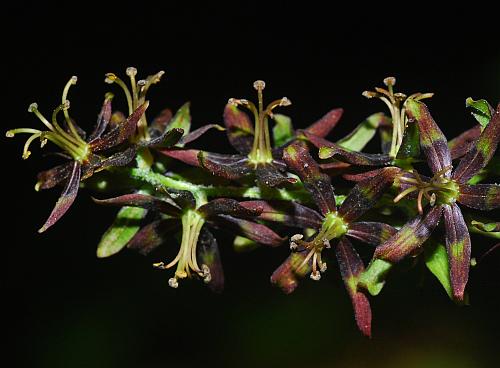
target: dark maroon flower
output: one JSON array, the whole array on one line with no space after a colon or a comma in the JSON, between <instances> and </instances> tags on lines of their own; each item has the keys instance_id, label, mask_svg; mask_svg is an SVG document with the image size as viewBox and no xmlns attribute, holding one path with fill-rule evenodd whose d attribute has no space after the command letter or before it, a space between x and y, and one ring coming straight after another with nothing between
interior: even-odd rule
<instances>
[{"instance_id":1,"label":"dark maroon flower","mask_svg":"<svg viewBox=\"0 0 500 368\"><path fill-rule=\"evenodd\" d=\"M398 179L404 190L394 199L396 201L411 193L418 193L417 201L420 214L405 225L392 237L375 251L374 258L381 259L394 263L417 251L429 237L443 215L445 223L446 241L453 297L462 302L468 278L471 252L471 243L468 228L458 204L478 210L491 210L500 207L500 186L496 184L484 184L470 185L466 183L490 161L496 150L500 137L500 103L489 123L453 171L450 149L444 135L432 118L425 104L417 101L407 101L407 112L410 118L418 124L420 135L420 143L428 164L434 176L430 179L415 173L406 173ZM427 199L431 208L424 217L422 201Z\"/></svg>"}]
</instances>

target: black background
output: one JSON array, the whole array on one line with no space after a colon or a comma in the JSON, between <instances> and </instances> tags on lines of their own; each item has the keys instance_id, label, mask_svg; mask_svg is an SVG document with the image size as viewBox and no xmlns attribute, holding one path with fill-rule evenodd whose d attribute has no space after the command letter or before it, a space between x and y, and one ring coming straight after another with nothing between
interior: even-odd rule
<instances>
[{"instance_id":1,"label":"black background","mask_svg":"<svg viewBox=\"0 0 500 368\"><path fill-rule=\"evenodd\" d=\"M71 211L53 228L42 236L36 233L57 197L57 191L34 193L35 172L50 165L36 151L28 161L21 160L22 140L2 140L3 246L1 288L7 353L14 356L16 365L35 367L155 367L179 363L185 366L243 366L436 367L466 367L493 366L498 359L500 301L498 297L500 253L493 254L470 273L471 307L459 307L450 302L436 281L427 275L422 288L418 270L395 273L381 295L373 301L373 340L364 339L356 330L348 298L333 265L321 283L305 282L291 297L270 286L269 275L286 255L287 249L261 249L249 254L233 254L226 238L222 252L227 281L225 294L215 296L197 282L184 282L177 291L166 286L169 275L150 269L155 257L146 258L126 251L109 259L95 259L95 246L112 219L114 211L95 207L83 191ZM126 66L136 66L142 76L164 69L167 75L149 94L151 115L167 106L175 109L191 100L194 126L221 121L222 108L229 97L254 97L253 80L265 79L267 99L288 96L294 103L286 112L299 127L309 124L333 107L344 107L345 115L335 133L340 138L367 115L383 109L381 102L364 100L360 92L379 85L388 74L398 77L398 89L409 93L433 91L436 95L429 103L435 118L449 138L474 124L463 103L468 96L488 99L492 104L500 99L500 56L498 22L487 8L453 7L438 11L428 4L414 3L407 10L398 5L358 5L346 11L335 4L332 10L311 3L308 8L288 4L229 6L218 9L192 5L108 4L97 7L62 4L12 4L2 10L2 104L4 129L39 124L26 110L34 100L47 115L59 103L62 87L72 74L80 77L77 86L71 90L72 113L83 127L91 128L105 92L111 88L103 83L104 72L124 73ZM213 133L205 142L214 149L227 150L224 136ZM480 256L492 241L473 238L473 253Z\"/></svg>"}]
</instances>

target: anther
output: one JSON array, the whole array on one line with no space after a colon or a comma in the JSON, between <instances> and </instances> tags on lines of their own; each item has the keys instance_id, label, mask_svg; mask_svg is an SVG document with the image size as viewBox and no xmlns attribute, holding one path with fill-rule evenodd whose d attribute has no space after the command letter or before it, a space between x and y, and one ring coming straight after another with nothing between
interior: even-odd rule
<instances>
[{"instance_id":1,"label":"anther","mask_svg":"<svg viewBox=\"0 0 500 368\"><path fill-rule=\"evenodd\" d=\"M72 76L70 79L70 83L73 85L75 85L77 82L78 81L78 77L76 76Z\"/></svg>"},{"instance_id":2,"label":"anther","mask_svg":"<svg viewBox=\"0 0 500 368\"><path fill-rule=\"evenodd\" d=\"M283 97L280 102L279 106L288 106L292 104L290 100L286 97Z\"/></svg>"},{"instance_id":3,"label":"anther","mask_svg":"<svg viewBox=\"0 0 500 368\"><path fill-rule=\"evenodd\" d=\"M367 98L373 98L378 96L379 95L375 92L369 91L365 91L362 93L362 97L363 96Z\"/></svg>"},{"instance_id":4,"label":"anther","mask_svg":"<svg viewBox=\"0 0 500 368\"><path fill-rule=\"evenodd\" d=\"M254 90L255 89L259 91L261 91L265 89L265 82L261 80L258 80L253 83Z\"/></svg>"},{"instance_id":5,"label":"anther","mask_svg":"<svg viewBox=\"0 0 500 368\"><path fill-rule=\"evenodd\" d=\"M106 73L105 76L105 83L112 84L116 81L117 77L114 73Z\"/></svg>"},{"instance_id":6,"label":"anther","mask_svg":"<svg viewBox=\"0 0 500 368\"><path fill-rule=\"evenodd\" d=\"M9 138L11 138L15 136L14 132L11 130L10 130L6 132L5 136Z\"/></svg>"},{"instance_id":7,"label":"anther","mask_svg":"<svg viewBox=\"0 0 500 368\"><path fill-rule=\"evenodd\" d=\"M310 275L310 278L315 281L319 281L321 278L321 273L318 271L314 272L313 271Z\"/></svg>"},{"instance_id":8,"label":"anther","mask_svg":"<svg viewBox=\"0 0 500 368\"><path fill-rule=\"evenodd\" d=\"M32 113L38 110L38 104L35 102L34 102L30 104L28 108L28 112L31 112Z\"/></svg>"},{"instance_id":9,"label":"anther","mask_svg":"<svg viewBox=\"0 0 500 368\"><path fill-rule=\"evenodd\" d=\"M323 238L323 244L325 248L330 249L331 247L329 240L325 238L324 240Z\"/></svg>"},{"instance_id":10,"label":"anther","mask_svg":"<svg viewBox=\"0 0 500 368\"><path fill-rule=\"evenodd\" d=\"M168 281L168 285L173 288L178 288L179 285L178 282L177 278L173 277L175 278L170 278Z\"/></svg>"},{"instance_id":11,"label":"anther","mask_svg":"<svg viewBox=\"0 0 500 368\"><path fill-rule=\"evenodd\" d=\"M126 75L130 77L135 76L137 73L137 69L134 67L128 67L126 70Z\"/></svg>"},{"instance_id":12,"label":"anther","mask_svg":"<svg viewBox=\"0 0 500 368\"><path fill-rule=\"evenodd\" d=\"M384 84L389 87L390 86L394 86L396 83L396 78L394 77L386 77L383 81Z\"/></svg>"},{"instance_id":13,"label":"anther","mask_svg":"<svg viewBox=\"0 0 500 368\"><path fill-rule=\"evenodd\" d=\"M155 268L160 269L165 269L165 265L164 262L159 262L157 263L153 263L153 265L151 265Z\"/></svg>"},{"instance_id":14,"label":"anther","mask_svg":"<svg viewBox=\"0 0 500 368\"><path fill-rule=\"evenodd\" d=\"M296 234L292 236L291 239L292 242L296 242L302 239L303 239L303 234Z\"/></svg>"}]
</instances>

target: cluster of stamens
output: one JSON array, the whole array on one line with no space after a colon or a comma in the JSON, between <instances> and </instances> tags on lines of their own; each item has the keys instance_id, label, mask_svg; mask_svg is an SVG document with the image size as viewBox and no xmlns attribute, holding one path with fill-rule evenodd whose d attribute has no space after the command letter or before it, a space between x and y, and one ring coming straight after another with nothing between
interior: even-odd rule
<instances>
[{"instance_id":1,"label":"cluster of stamens","mask_svg":"<svg viewBox=\"0 0 500 368\"><path fill-rule=\"evenodd\" d=\"M203 218L200 215L193 211L188 211L182 215L182 223L183 229L181 245L178 254L170 263L166 264L163 262L154 263L153 267L164 270L169 269L176 265L177 267L174 276L168 280L169 287L177 288L179 279L190 277L195 274L202 278L205 283L209 283L211 280L211 275L209 267L205 264L199 265L197 259L197 245L200 232L205 222Z\"/></svg>"},{"instance_id":2,"label":"cluster of stamens","mask_svg":"<svg viewBox=\"0 0 500 368\"><path fill-rule=\"evenodd\" d=\"M134 67L128 67L126 70L126 75L130 78L131 91L127 86L123 80L122 80L113 73L107 73L105 76L105 82L109 84L116 83L124 92L127 102L129 113L129 115L142 104L145 103L146 95L151 85L158 83L165 72L161 71L153 75L148 76L147 78L136 81L137 69ZM147 120L144 113L138 123L138 127L139 137L142 139L148 139Z\"/></svg>"},{"instance_id":3,"label":"cluster of stamens","mask_svg":"<svg viewBox=\"0 0 500 368\"><path fill-rule=\"evenodd\" d=\"M33 140L40 139L41 148L46 145L47 141L51 141L62 149L75 160L82 162L87 159L89 152L89 147L87 143L79 134L68 113L70 103L67 97L70 87L77 83L77 77L73 76L66 84L63 91L61 104L54 110L50 121L38 110L38 106L35 102L29 106L28 111L35 114L38 118L49 130L45 131L29 128L23 128L13 129L6 132L6 136L10 138L22 133L31 135L24 144L22 159L26 159L30 156L31 152L29 148ZM64 129L58 122L58 116L61 111L63 112L67 129Z\"/></svg>"},{"instance_id":4,"label":"cluster of stamens","mask_svg":"<svg viewBox=\"0 0 500 368\"><path fill-rule=\"evenodd\" d=\"M404 134L408 121L406 114L405 102L411 99L416 100L416 101L432 97L434 93L417 93L407 96L403 93L394 93L393 87L396 83L396 78L392 77L386 77L383 81L387 89L375 87L375 91L364 91L363 96L370 98L378 98L386 104L390 111L391 115L393 128L392 135L391 146L389 154L392 157L396 157L398 151L402 144Z\"/></svg>"},{"instance_id":5,"label":"cluster of stamens","mask_svg":"<svg viewBox=\"0 0 500 368\"><path fill-rule=\"evenodd\" d=\"M328 238L315 237L312 241L308 242L303 240L303 234L296 234L291 237L290 245L290 249L296 251L294 250L304 249L308 252L306 256L302 262L296 269L300 269L311 261L312 265L312 271L310 275L310 278L316 281L321 280L321 274L327 270L327 264L322 259L322 251L326 248L330 248L330 244Z\"/></svg>"},{"instance_id":6,"label":"cluster of stamens","mask_svg":"<svg viewBox=\"0 0 500 368\"><path fill-rule=\"evenodd\" d=\"M263 163L268 163L272 161L272 150L268 122L268 118L273 118L273 110L279 106L287 106L291 105L291 101L286 97L273 101L264 110L263 99L263 91L265 87L265 82L261 80L254 81L253 87L258 91L258 107L249 100L243 99L230 98L228 103L236 106L240 105L245 107L253 113L255 121L255 126L254 139L252 149L248 156L251 162L256 164Z\"/></svg>"},{"instance_id":7,"label":"cluster of stamens","mask_svg":"<svg viewBox=\"0 0 500 368\"><path fill-rule=\"evenodd\" d=\"M399 176L399 181L404 183L413 184L404 190L393 199L395 204L405 197L414 192L418 191L417 200L417 206L419 214L423 215L423 198L426 198L431 206L435 205L437 197L437 194L442 194L443 200L454 201L458 193L457 184L445 174L453 168L448 166L435 173L435 175L427 182L423 180L416 170L411 171L412 177L407 177L403 175Z\"/></svg>"}]
</instances>

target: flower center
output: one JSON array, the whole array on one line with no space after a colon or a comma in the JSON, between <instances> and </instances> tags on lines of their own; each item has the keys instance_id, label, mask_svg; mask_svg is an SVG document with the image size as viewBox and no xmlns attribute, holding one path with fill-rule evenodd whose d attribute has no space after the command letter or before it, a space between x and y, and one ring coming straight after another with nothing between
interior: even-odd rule
<instances>
[{"instance_id":1,"label":"flower center","mask_svg":"<svg viewBox=\"0 0 500 368\"><path fill-rule=\"evenodd\" d=\"M255 165L270 163L273 159L272 154L272 148L270 138L268 119L273 117L272 110L279 106L288 106L292 103L288 98L284 97L278 100L272 101L264 110L263 97L263 91L265 87L265 82L261 80L256 80L253 85L258 94L258 108L251 102L245 99L239 99L231 98L228 102L236 106L241 105L246 107L253 113L255 121L255 128L254 139L252 149L248 155L249 161Z\"/></svg>"},{"instance_id":2,"label":"flower center","mask_svg":"<svg viewBox=\"0 0 500 368\"><path fill-rule=\"evenodd\" d=\"M427 183L421 178L417 171L412 171L413 177L399 176L399 182L412 184L393 199L395 203L396 203L411 193L418 191L417 206L419 214L423 215L423 207L422 202L424 197L428 200L430 205L433 206L437 203L440 204L450 204L455 202L459 195L459 185L445 174L453 168L449 166L437 172Z\"/></svg>"},{"instance_id":3,"label":"flower center","mask_svg":"<svg viewBox=\"0 0 500 368\"><path fill-rule=\"evenodd\" d=\"M342 218L338 216L337 212L329 212L324 219L320 230L311 241L303 241L303 234L296 234L291 237L290 248L293 250L304 249L309 252L302 262L296 269L299 270L312 259L312 271L310 277L314 280L320 280L321 276L321 273L326 271L327 267L326 263L322 259L322 251L326 248L330 248L330 241L333 239L338 238L345 234L348 229L347 225Z\"/></svg>"},{"instance_id":4,"label":"flower center","mask_svg":"<svg viewBox=\"0 0 500 368\"><path fill-rule=\"evenodd\" d=\"M177 288L178 286L178 280L190 277L193 273L196 274L206 282L210 282L211 278L210 270L207 265L198 265L197 258L197 245L200 232L205 222L204 218L195 211L193 210L187 210L181 217L183 230L182 235L182 239L180 249L176 257L171 262L166 265L162 262L153 264L154 267L160 269L167 269L172 268L175 264L177 266L174 277L170 278L168 282L170 287Z\"/></svg>"}]
</instances>

